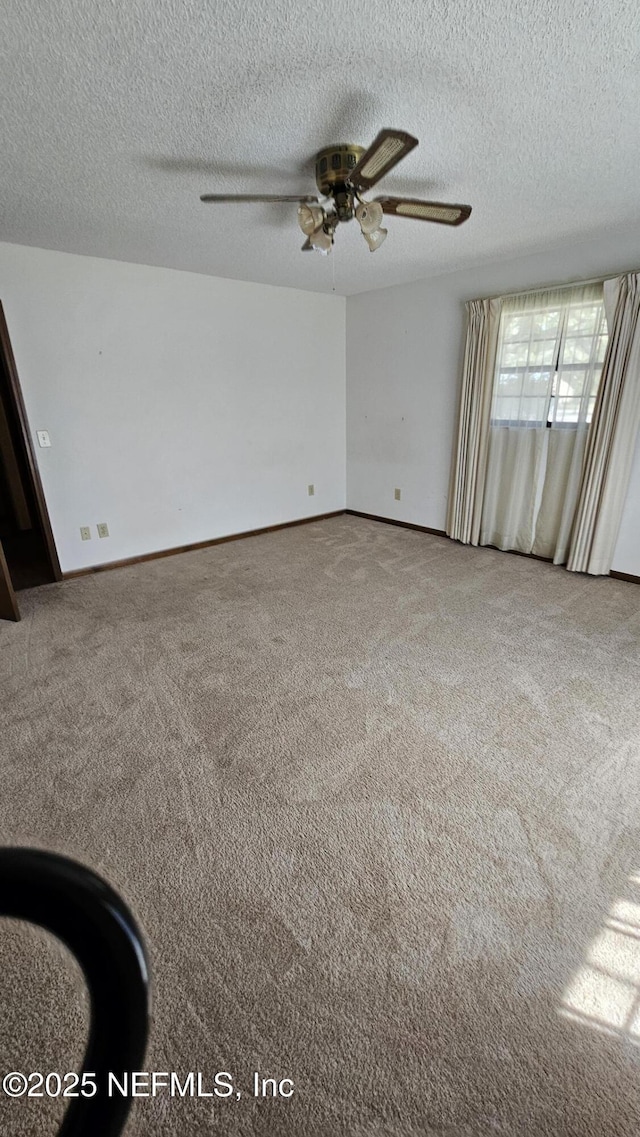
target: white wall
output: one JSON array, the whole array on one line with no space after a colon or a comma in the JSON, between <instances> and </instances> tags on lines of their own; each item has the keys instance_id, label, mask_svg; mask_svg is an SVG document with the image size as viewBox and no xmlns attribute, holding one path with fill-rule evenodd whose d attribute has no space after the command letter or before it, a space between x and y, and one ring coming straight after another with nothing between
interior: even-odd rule
<instances>
[{"instance_id":1,"label":"white wall","mask_svg":"<svg viewBox=\"0 0 640 1137\"><path fill-rule=\"evenodd\" d=\"M345 502L345 299L0 243L0 294L9 326L32 430L49 429L53 446L36 450L63 571L344 508ZM443 529L463 351L464 301L472 297L637 268L640 263L640 236L610 235L600 240L349 298L346 305L348 507ZM613 568L640 575L640 444L639 440ZM111 536L99 541L95 525L106 520ZM92 541L80 541L80 525L92 526ZM401 487L402 502L394 502L394 487ZM309 482L316 484L315 497L306 496Z\"/></svg>"},{"instance_id":2,"label":"white wall","mask_svg":"<svg viewBox=\"0 0 640 1137\"><path fill-rule=\"evenodd\" d=\"M612 234L595 241L382 290L348 297L347 309L347 505L352 509L444 530L453 441L456 428L465 323L464 301L472 298L640 268L640 232ZM639 441L613 564L615 570L640 575L640 445ZM394 488L401 488L401 502L394 501Z\"/></svg>"},{"instance_id":3,"label":"white wall","mask_svg":"<svg viewBox=\"0 0 640 1137\"><path fill-rule=\"evenodd\" d=\"M36 450L60 561L64 571L336 510L345 507L345 302L343 298L4 244L0 246L0 290L32 431L48 429L52 447ZM95 525L106 520L111 537L98 540ZM79 528L90 524L93 540L81 542ZM315 484L315 497L307 496L308 483Z\"/></svg>"}]
</instances>

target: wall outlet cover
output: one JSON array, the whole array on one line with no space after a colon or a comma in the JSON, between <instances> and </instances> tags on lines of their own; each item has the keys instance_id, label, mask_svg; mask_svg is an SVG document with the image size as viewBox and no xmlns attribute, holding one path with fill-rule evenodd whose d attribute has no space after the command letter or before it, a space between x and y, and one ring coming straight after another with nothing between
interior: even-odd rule
<instances>
[{"instance_id":1,"label":"wall outlet cover","mask_svg":"<svg viewBox=\"0 0 640 1137\"><path fill-rule=\"evenodd\" d=\"M38 441L40 447L51 447L50 437L48 431L44 430L38 430L36 433Z\"/></svg>"},{"instance_id":2,"label":"wall outlet cover","mask_svg":"<svg viewBox=\"0 0 640 1137\"><path fill-rule=\"evenodd\" d=\"M101 538L105 538L109 536L109 532L107 523L99 523L97 526L98 536Z\"/></svg>"},{"instance_id":3,"label":"wall outlet cover","mask_svg":"<svg viewBox=\"0 0 640 1137\"><path fill-rule=\"evenodd\" d=\"M396 501L400 501L401 499L401 489L399 488L395 488L394 492L394 496Z\"/></svg>"},{"instance_id":4,"label":"wall outlet cover","mask_svg":"<svg viewBox=\"0 0 640 1137\"><path fill-rule=\"evenodd\" d=\"M309 484L308 487L308 495L313 497L315 493L315 489L314 484Z\"/></svg>"}]
</instances>

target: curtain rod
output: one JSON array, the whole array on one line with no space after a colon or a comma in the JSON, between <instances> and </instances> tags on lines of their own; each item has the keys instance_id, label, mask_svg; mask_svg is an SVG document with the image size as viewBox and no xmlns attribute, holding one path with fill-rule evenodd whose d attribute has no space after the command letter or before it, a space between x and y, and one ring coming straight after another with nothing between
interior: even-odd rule
<instances>
[{"instance_id":1,"label":"curtain rod","mask_svg":"<svg viewBox=\"0 0 640 1137\"><path fill-rule=\"evenodd\" d=\"M529 293L534 293L548 291L555 291L577 287L584 285L599 283L603 283L608 280L615 279L620 276L625 275L625 271L605 276L598 276L586 279L579 279L565 284L549 283L521 289L506 293L488 295L481 297L476 297L476 299L506 299Z\"/></svg>"}]
</instances>

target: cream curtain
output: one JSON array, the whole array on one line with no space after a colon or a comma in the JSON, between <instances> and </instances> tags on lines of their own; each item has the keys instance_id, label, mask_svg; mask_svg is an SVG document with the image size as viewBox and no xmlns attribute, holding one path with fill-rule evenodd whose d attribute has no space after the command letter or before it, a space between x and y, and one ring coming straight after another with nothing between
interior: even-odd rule
<instances>
[{"instance_id":1,"label":"cream curtain","mask_svg":"<svg viewBox=\"0 0 640 1137\"><path fill-rule=\"evenodd\" d=\"M635 441L640 423L640 273L630 273L604 283L604 298L609 334L609 342L588 442L567 567L571 570L606 575L610 570L630 475Z\"/></svg>"},{"instance_id":2,"label":"cream curtain","mask_svg":"<svg viewBox=\"0 0 640 1137\"><path fill-rule=\"evenodd\" d=\"M544 482L531 551L536 555L550 559L557 564L566 564L568 556L589 428L583 422L574 429L545 429L547 444L547 456Z\"/></svg>"},{"instance_id":3,"label":"cream curtain","mask_svg":"<svg viewBox=\"0 0 640 1137\"><path fill-rule=\"evenodd\" d=\"M529 553L552 560L557 564L564 564L567 560L588 434L588 426L583 422L572 428L535 427L523 428L494 426L490 428L489 451L480 540L480 545L490 544L502 549Z\"/></svg>"},{"instance_id":4,"label":"cream curtain","mask_svg":"<svg viewBox=\"0 0 640 1137\"><path fill-rule=\"evenodd\" d=\"M479 539L486 468L489 426L501 304L500 299L470 301L466 303L467 327L459 421L451 475L446 530L449 536L465 543L478 544Z\"/></svg>"},{"instance_id":5,"label":"cream curtain","mask_svg":"<svg viewBox=\"0 0 640 1137\"><path fill-rule=\"evenodd\" d=\"M480 531L480 544L542 556L564 564L567 559L588 433L587 421L601 365L597 359L597 313L602 314L602 284L593 284L508 297L503 301L488 446L485 486ZM573 350L577 335L570 336L570 320L578 327L585 314L593 329L580 338L580 345L589 344L592 350L573 372L569 370L567 346Z\"/></svg>"},{"instance_id":6,"label":"cream curtain","mask_svg":"<svg viewBox=\"0 0 640 1137\"><path fill-rule=\"evenodd\" d=\"M486 482L479 544L484 545L490 544L502 549L528 552L532 550L535 532L536 492L546 455L546 429L490 426Z\"/></svg>"}]
</instances>

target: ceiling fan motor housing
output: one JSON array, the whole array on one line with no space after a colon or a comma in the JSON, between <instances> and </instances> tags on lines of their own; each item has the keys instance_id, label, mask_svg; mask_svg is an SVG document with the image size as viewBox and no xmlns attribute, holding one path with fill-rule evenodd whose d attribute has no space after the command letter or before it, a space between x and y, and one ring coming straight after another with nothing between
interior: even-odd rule
<instances>
[{"instance_id":1,"label":"ceiling fan motor housing","mask_svg":"<svg viewBox=\"0 0 640 1137\"><path fill-rule=\"evenodd\" d=\"M315 174L317 186L320 193L326 196L330 195L335 187L345 185L357 163L364 152L364 148L356 145L348 144L328 146L317 153L316 158Z\"/></svg>"}]
</instances>

